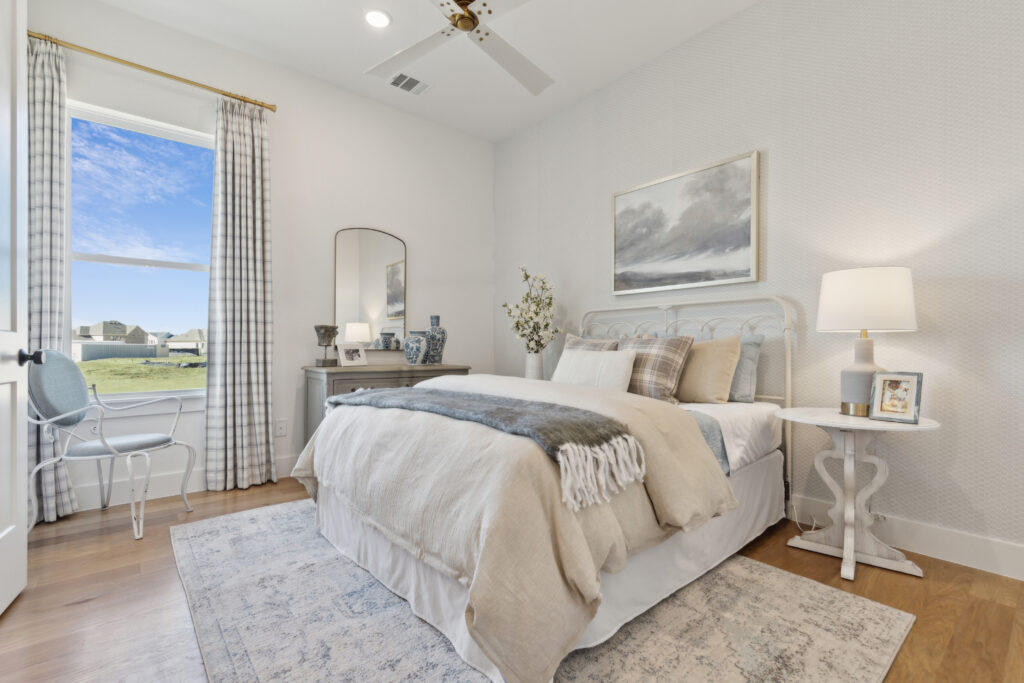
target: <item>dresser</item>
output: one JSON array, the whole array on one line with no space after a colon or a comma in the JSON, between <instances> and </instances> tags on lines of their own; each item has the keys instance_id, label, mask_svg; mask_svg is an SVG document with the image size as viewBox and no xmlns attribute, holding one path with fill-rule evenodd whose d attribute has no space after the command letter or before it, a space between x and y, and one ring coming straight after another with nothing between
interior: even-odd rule
<instances>
[{"instance_id":1,"label":"dresser","mask_svg":"<svg viewBox=\"0 0 1024 683\"><path fill-rule=\"evenodd\" d=\"M304 366L306 386L305 401L305 438L307 442L324 417L327 396L348 393L363 388L408 387L428 379L445 375L467 375L471 366L442 364L431 365L383 364L373 364L365 366L329 367Z\"/></svg>"}]
</instances>

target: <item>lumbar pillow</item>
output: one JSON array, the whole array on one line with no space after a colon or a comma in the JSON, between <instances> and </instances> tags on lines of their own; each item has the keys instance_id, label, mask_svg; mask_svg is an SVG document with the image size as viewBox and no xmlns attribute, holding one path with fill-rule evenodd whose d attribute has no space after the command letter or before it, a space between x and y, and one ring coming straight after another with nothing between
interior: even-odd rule
<instances>
[{"instance_id":1,"label":"lumbar pillow","mask_svg":"<svg viewBox=\"0 0 1024 683\"><path fill-rule=\"evenodd\" d=\"M571 384L626 391L631 378L636 352L631 350L617 351L598 351L578 349L568 349L563 351L551 381Z\"/></svg>"},{"instance_id":2,"label":"lumbar pillow","mask_svg":"<svg viewBox=\"0 0 1024 683\"><path fill-rule=\"evenodd\" d=\"M739 334L728 337L699 342L693 344L681 375L676 396L680 401L688 403L724 403L728 401L731 384L737 367L741 351L741 339Z\"/></svg>"},{"instance_id":3,"label":"lumbar pillow","mask_svg":"<svg viewBox=\"0 0 1024 683\"><path fill-rule=\"evenodd\" d=\"M694 337L682 336L666 338L630 338L619 344L621 350L634 350L636 355L628 390L629 392L662 400L672 403L677 403L674 393Z\"/></svg>"},{"instance_id":4,"label":"lumbar pillow","mask_svg":"<svg viewBox=\"0 0 1024 683\"><path fill-rule=\"evenodd\" d=\"M613 351L618 349L619 342L615 339L585 339L572 334L567 334L564 349L580 349L594 351Z\"/></svg>"},{"instance_id":5,"label":"lumbar pillow","mask_svg":"<svg viewBox=\"0 0 1024 683\"><path fill-rule=\"evenodd\" d=\"M741 338L741 350L739 360L733 378L729 394L729 401L750 403L754 402L756 391L758 361L764 337L761 333Z\"/></svg>"}]
</instances>

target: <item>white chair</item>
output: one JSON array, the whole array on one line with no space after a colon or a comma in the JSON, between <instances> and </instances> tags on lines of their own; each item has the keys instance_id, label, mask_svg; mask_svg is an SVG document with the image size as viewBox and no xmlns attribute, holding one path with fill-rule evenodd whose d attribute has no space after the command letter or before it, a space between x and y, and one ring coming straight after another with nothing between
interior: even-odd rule
<instances>
[{"instance_id":1,"label":"white chair","mask_svg":"<svg viewBox=\"0 0 1024 683\"><path fill-rule=\"evenodd\" d=\"M44 467L64 460L79 461L94 460L96 464L102 509L108 509L111 494L116 457L125 457L128 468L132 525L135 540L143 537L145 503L150 479L150 453L178 445L188 451L188 464L182 480L181 495L187 513L192 510L186 495L186 486L196 458L196 451L191 445L175 440L174 435L182 409L181 399L172 395L114 407L103 402L92 384L95 403L90 404L88 390L82 372L72 360L60 352L46 349L43 363L29 365L28 388L30 408L39 418L29 417L30 422L43 427L43 436L55 443L56 456L37 464L29 476L29 496L31 500L29 530L35 525L37 513L35 482L37 473ZM110 436L104 435L104 420L107 411L119 411L157 403L163 401L177 401L177 408L169 432ZM140 499L138 498L134 465L135 458L143 458L145 468ZM103 460L109 460L108 482L105 488L102 466ZM88 438L78 432L88 423L94 423L87 431L95 436Z\"/></svg>"}]
</instances>

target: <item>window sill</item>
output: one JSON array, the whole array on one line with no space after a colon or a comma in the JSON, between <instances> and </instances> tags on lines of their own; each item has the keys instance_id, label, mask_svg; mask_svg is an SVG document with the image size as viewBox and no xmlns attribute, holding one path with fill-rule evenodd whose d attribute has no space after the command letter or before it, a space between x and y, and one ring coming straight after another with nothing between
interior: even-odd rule
<instances>
[{"instance_id":1,"label":"window sill","mask_svg":"<svg viewBox=\"0 0 1024 683\"><path fill-rule=\"evenodd\" d=\"M206 390L194 390L144 392L124 393L100 395L103 402L116 407L126 404L132 404L159 398L167 399L173 397L181 398L182 414L206 412ZM153 415L173 415L177 409L177 403L170 400L165 400L160 402L135 408L106 413L105 420Z\"/></svg>"}]
</instances>

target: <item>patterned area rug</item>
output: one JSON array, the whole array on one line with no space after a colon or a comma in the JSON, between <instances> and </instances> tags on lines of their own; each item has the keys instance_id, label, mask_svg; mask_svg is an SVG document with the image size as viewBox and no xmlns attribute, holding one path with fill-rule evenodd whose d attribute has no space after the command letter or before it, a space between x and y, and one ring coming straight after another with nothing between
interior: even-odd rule
<instances>
[{"instance_id":1,"label":"patterned area rug","mask_svg":"<svg viewBox=\"0 0 1024 683\"><path fill-rule=\"evenodd\" d=\"M341 555L314 530L314 503L303 500L218 517L171 528L172 544L210 681L300 680L419 681L479 681L485 678L463 662L443 635L413 615L404 600L391 593L365 571ZM623 627L613 638L593 648L572 652L555 675L557 681L882 681L915 618L911 615L737 555Z\"/></svg>"}]
</instances>

